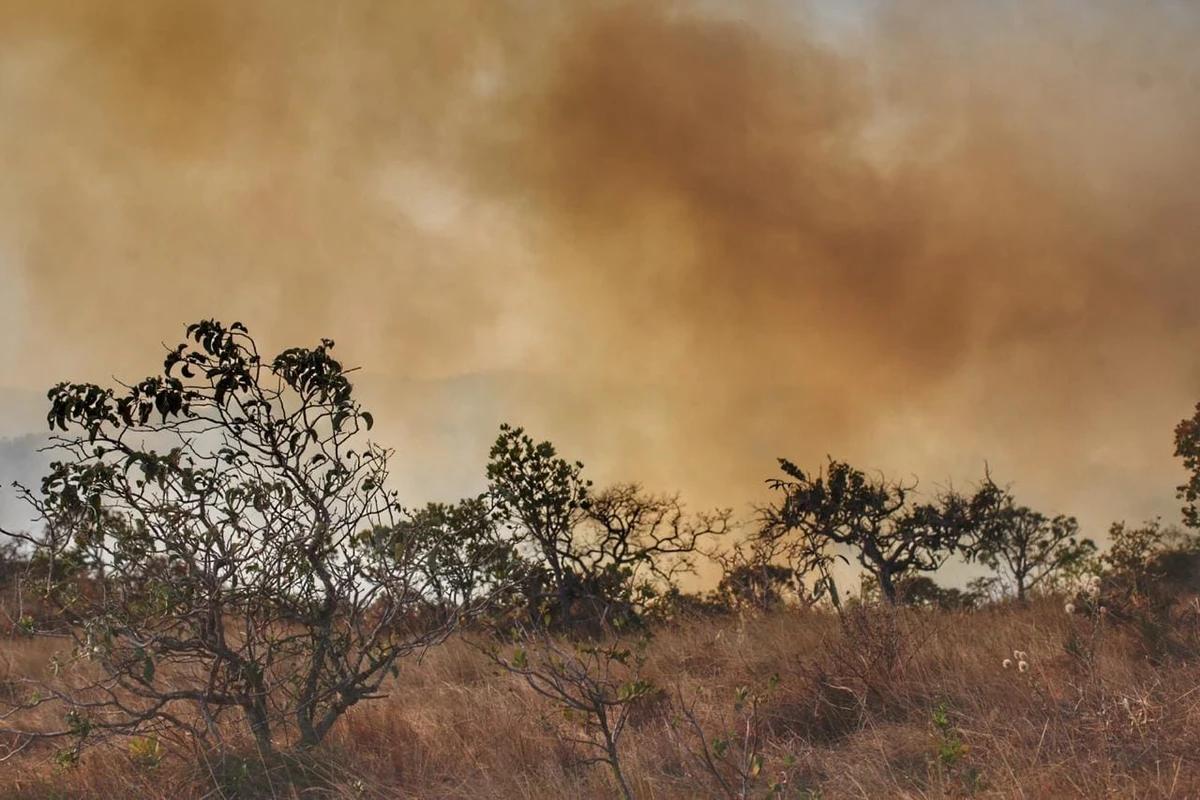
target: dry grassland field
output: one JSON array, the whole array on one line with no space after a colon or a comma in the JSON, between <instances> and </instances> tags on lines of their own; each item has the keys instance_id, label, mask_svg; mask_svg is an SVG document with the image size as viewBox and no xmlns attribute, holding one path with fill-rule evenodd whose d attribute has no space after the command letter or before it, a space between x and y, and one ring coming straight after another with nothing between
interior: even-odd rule
<instances>
[{"instance_id":1,"label":"dry grassland field","mask_svg":"<svg viewBox=\"0 0 1200 800\"><path fill-rule=\"evenodd\" d=\"M862 610L844 627L831 613L779 611L690 620L654 632L643 673L657 688L634 711L621 746L630 785L635 797L674 799L741 796L737 765L749 736L763 764L746 797L846 798L1056 797L1185 798L1200 796L1200 660L1152 662L1136 630L1084 613L1067 614L1060 600L1048 598L1024 607L1009 603L978 611ZM462 641L437 648L385 687L389 697L354 709L341 720L319 752L301 762L262 763L251 744L234 731L232 753L198 759L187 746L163 740L153 747L123 740L104 743L66 770L54 763L52 747L36 748L0 766L5 798L372 798L599 798L615 796L607 770L579 763L585 753L567 740L580 734L555 706ZM55 643L12 638L0 644L5 681L44 674ZM729 794L703 764L700 736L681 715L687 707L707 737L729 739L729 763L718 770L733 791ZM753 710L737 701L741 686L760 696ZM1197 625L1194 599L1178 624ZM1013 650L1025 652L1026 669L1017 668Z\"/></svg>"}]
</instances>

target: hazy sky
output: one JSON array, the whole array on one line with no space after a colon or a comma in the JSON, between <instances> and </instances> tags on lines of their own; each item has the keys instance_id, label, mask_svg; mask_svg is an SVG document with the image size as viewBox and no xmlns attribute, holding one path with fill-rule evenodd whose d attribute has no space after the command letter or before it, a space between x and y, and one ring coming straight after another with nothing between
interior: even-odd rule
<instances>
[{"instance_id":1,"label":"hazy sky","mask_svg":"<svg viewBox=\"0 0 1200 800\"><path fill-rule=\"evenodd\" d=\"M778 455L815 465L827 454L934 483L975 480L986 462L1032 504L1079 515L1093 535L1114 518L1176 517L1171 430L1200 397L1200 7L1190 2L1004 0L843 3L591 2L144 1L0 0L0 382L6 433L39 428L34 392L62 379L137 378L154 370L187 321L209 316L244 321L270 349L333 337L379 421L378 438L396 447L399 489L414 502L478 490L489 442L501 420L523 424L588 464L597 480L638 479L654 489L680 489L693 504L742 504L760 496Z\"/></svg>"}]
</instances>

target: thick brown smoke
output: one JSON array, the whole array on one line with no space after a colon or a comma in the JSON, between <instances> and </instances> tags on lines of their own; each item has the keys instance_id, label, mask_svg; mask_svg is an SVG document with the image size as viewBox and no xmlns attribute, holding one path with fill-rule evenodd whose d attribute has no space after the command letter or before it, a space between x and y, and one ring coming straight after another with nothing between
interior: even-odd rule
<instances>
[{"instance_id":1,"label":"thick brown smoke","mask_svg":"<svg viewBox=\"0 0 1200 800\"><path fill-rule=\"evenodd\" d=\"M694 502L737 503L755 496L780 454L811 464L827 453L933 480L977 478L985 460L1029 499L1091 523L1173 510L1170 428L1199 396L1200 213L1200 12L1174 2L984 2L753 4L238 2L0 3L0 272L6 288L4 382L34 388L65 376L98 379L145 371L184 321L200 316L241 317L274 345L337 337L401 456L401 478L413 499L476 489L489 436L503 418L528 425L594 466L599 478L639 478L658 488L682 488Z\"/></svg>"}]
</instances>

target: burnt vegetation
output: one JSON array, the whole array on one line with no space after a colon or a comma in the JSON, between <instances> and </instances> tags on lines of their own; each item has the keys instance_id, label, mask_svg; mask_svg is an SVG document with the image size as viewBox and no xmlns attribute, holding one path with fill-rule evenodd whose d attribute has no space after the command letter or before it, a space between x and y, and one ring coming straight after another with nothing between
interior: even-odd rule
<instances>
[{"instance_id":1,"label":"burnt vegetation","mask_svg":"<svg viewBox=\"0 0 1200 800\"><path fill-rule=\"evenodd\" d=\"M167 769L188 796L475 796L486 785L504 796L530 796L552 776L578 795L637 797L817 797L852 793L835 775L835 754L881 726L916 725L936 742L863 777L899 795L948 796L1013 792L1027 781L1051 793L1185 796L1200 785L1193 735L1168 736L1196 721L1187 684L1200 664L1200 549L1195 536L1160 521L1111 527L1105 549L1083 535L1074 517L1031 510L986 473L969 491L922 487L831 459L813 471L783 459L766 484L772 500L740 521L729 508L692 512L676 497L628 483L596 488L577 462L518 427L502 424L484 469L486 491L462 501L407 507L389 486L390 450L370 440L374 419L361 405L331 340L264 356L244 326L208 320L191 325L154 376L115 388L63 382L48 393L54 462L40 487L15 487L40 520L34 529L5 531L0 558L7 665L0 679L0 761L54 766L13 796L38 796L57 781L81 797L110 781ZM524 721L510 736L535 745L521 781L476 767L444 780L408 772L415 732L382 738L360 728L378 706L401 718L431 700L435 668L466 710L506 686ZM1200 528L1200 407L1176 429L1176 451L1190 477L1179 489L1185 527ZM1025 732L1003 727L985 711L1003 693L1042 738L1031 757ZM961 636L970 627L1041 639L1036 657L1019 641L974 641L974 666L963 661ZM1105 753L1108 778L1046 766L1067 753ZM964 587L939 586L933 576L951 559L986 573ZM355 737L389 744L396 767L377 751L365 773L355 768ZM125 753L116 772L92 766ZM972 736L995 760L971 756Z\"/></svg>"}]
</instances>

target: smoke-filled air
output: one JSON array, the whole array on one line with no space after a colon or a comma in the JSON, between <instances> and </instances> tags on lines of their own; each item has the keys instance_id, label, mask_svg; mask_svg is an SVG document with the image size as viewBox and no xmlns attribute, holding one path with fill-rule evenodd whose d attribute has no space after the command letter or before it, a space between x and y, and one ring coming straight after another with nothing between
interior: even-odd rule
<instances>
[{"instance_id":1,"label":"smoke-filled air","mask_svg":"<svg viewBox=\"0 0 1200 800\"><path fill-rule=\"evenodd\" d=\"M4 3L0 93L4 383L37 392L66 377L133 377L188 318L246 319L279 344L331 336L364 371L358 381L404 458L400 470L412 494L451 496L473 489L474 468L499 420L516 418L582 455L598 469L724 505L760 490L762 464L785 452L811 460L839 454L942 481L974 475L985 460L1007 479L1102 526L1110 517L1172 510L1159 490L1173 479L1168 430L1200 391L1195 363L1200 136L1200 13L1180 3L568 3L171 3L39 3Z\"/></svg>"}]
</instances>

